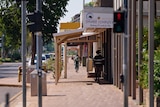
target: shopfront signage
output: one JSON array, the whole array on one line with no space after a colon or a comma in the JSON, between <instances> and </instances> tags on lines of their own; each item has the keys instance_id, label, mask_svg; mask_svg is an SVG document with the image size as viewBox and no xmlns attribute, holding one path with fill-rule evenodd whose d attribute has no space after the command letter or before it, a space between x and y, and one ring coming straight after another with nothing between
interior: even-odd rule
<instances>
[{"instance_id":1,"label":"shopfront signage","mask_svg":"<svg viewBox=\"0 0 160 107\"><path fill-rule=\"evenodd\" d=\"M89 12L85 12L83 16L83 27L88 28L113 28L113 14L111 13L97 13Z\"/></svg>"}]
</instances>

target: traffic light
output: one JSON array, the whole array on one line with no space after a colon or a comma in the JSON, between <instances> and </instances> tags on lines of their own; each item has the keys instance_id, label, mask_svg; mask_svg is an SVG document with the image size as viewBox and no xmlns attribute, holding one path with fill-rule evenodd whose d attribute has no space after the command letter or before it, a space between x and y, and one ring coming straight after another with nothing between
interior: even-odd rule
<instances>
[{"instance_id":1,"label":"traffic light","mask_svg":"<svg viewBox=\"0 0 160 107\"><path fill-rule=\"evenodd\" d=\"M124 15L124 11L115 11L114 14L114 25L113 32L116 33L124 33L125 19Z\"/></svg>"},{"instance_id":2,"label":"traffic light","mask_svg":"<svg viewBox=\"0 0 160 107\"><path fill-rule=\"evenodd\" d=\"M40 11L36 11L38 12L31 13L27 15L28 20L26 21L28 22L27 25L27 26L31 32L35 32L42 31L42 13Z\"/></svg>"}]
</instances>

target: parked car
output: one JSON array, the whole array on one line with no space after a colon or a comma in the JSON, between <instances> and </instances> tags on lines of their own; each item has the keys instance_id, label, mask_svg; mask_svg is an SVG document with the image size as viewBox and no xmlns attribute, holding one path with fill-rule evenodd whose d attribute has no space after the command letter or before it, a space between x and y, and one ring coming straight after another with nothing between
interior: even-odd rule
<instances>
[{"instance_id":1,"label":"parked car","mask_svg":"<svg viewBox=\"0 0 160 107\"><path fill-rule=\"evenodd\" d=\"M42 54L42 63L45 63L47 59L46 56L47 55ZM38 63L37 62L37 55L35 55L34 64Z\"/></svg>"},{"instance_id":2,"label":"parked car","mask_svg":"<svg viewBox=\"0 0 160 107\"><path fill-rule=\"evenodd\" d=\"M46 58L46 60L51 58L51 55L49 54L44 54Z\"/></svg>"},{"instance_id":3,"label":"parked car","mask_svg":"<svg viewBox=\"0 0 160 107\"><path fill-rule=\"evenodd\" d=\"M46 63L47 59L46 55L44 54L42 54L42 63ZM35 65L37 62L37 55L35 55L34 62ZM28 66L32 65L31 64L31 57L28 62Z\"/></svg>"}]
</instances>

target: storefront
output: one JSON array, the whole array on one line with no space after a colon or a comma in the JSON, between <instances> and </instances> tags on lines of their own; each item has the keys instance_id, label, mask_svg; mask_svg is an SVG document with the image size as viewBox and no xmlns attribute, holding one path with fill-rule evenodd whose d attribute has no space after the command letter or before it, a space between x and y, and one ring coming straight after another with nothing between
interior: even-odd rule
<instances>
[{"instance_id":1,"label":"storefront","mask_svg":"<svg viewBox=\"0 0 160 107\"><path fill-rule=\"evenodd\" d=\"M102 53L105 58L104 74L104 78L110 81L111 82L112 81L111 64L111 40L113 24L113 8L99 7L86 8L82 11L81 16L82 17L81 20L80 25L81 23L80 29L71 30L54 34L53 34L55 45L55 53L56 57L55 62L56 62L55 66L56 76L56 82L55 82L57 85L60 75L60 66L59 62L61 59L61 46L62 42L64 46L64 62L63 67L64 65L65 78L67 78L67 43L79 43L79 55L82 56L83 62L83 66L85 66L87 67L86 71L88 72L89 71L87 61L88 58L93 57L95 56L96 50L100 49L101 51L102 49Z\"/></svg>"}]
</instances>

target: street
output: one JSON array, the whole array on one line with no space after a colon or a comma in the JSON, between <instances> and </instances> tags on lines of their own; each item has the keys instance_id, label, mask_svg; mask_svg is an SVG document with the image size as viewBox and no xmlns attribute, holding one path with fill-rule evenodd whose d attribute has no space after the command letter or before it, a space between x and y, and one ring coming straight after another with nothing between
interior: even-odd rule
<instances>
[{"instance_id":1,"label":"street","mask_svg":"<svg viewBox=\"0 0 160 107\"><path fill-rule=\"evenodd\" d=\"M15 95L22 90L21 87L8 87L4 86L6 87L1 86L0 89L0 97L1 95L0 100L0 104L4 102L5 102L7 92L8 94L9 92L9 98L11 98Z\"/></svg>"},{"instance_id":2,"label":"street","mask_svg":"<svg viewBox=\"0 0 160 107\"><path fill-rule=\"evenodd\" d=\"M22 63L4 63L0 65L0 78L5 78L12 77L16 77L18 73L18 68L21 64L22 66Z\"/></svg>"},{"instance_id":3,"label":"street","mask_svg":"<svg viewBox=\"0 0 160 107\"><path fill-rule=\"evenodd\" d=\"M18 67L22 64L20 63L4 63L0 65L0 82L1 80L3 84L3 79L6 78L16 78L18 73L17 70L18 72ZM6 101L5 100L6 97L5 97L7 93L9 93L9 97L11 98L23 89L20 87L6 86L0 86L0 104Z\"/></svg>"}]
</instances>

